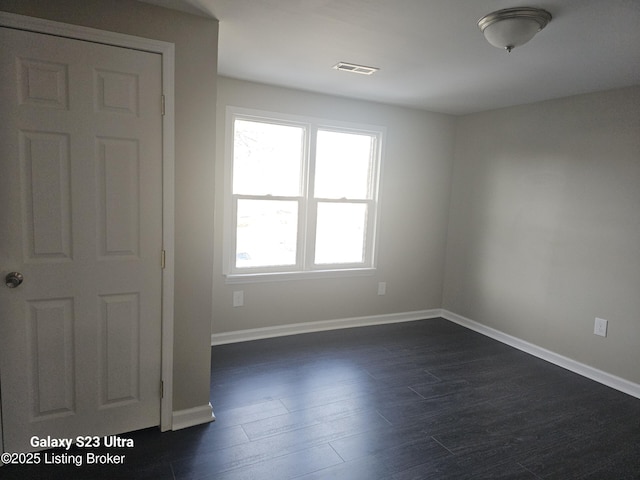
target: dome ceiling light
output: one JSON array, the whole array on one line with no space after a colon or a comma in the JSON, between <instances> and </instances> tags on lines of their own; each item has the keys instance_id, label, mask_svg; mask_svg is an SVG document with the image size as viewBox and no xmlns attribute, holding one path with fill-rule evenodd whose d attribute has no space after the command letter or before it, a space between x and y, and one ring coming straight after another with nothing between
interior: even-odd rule
<instances>
[{"instance_id":1,"label":"dome ceiling light","mask_svg":"<svg viewBox=\"0 0 640 480\"><path fill-rule=\"evenodd\" d=\"M529 41L552 20L552 15L545 10L536 8L524 7L518 8L510 8L499 10L484 16L478 21L478 25L488 42L493 46L507 50L508 53L514 48L523 45Z\"/></svg>"}]
</instances>

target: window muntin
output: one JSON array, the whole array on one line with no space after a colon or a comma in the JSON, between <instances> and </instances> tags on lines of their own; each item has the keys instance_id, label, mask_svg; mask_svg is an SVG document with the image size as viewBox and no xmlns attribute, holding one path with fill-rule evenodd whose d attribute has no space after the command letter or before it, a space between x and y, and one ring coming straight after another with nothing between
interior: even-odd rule
<instances>
[{"instance_id":1,"label":"window muntin","mask_svg":"<svg viewBox=\"0 0 640 480\"><path fill-rule=\"evenodd\" d=\"M228 156L230 218L225 227L227 266L225 273L230 277L269 273L289 273L370 269L374 267L375 242L382 128L365 126L339 125L305 119L258 114L231 108L229 117L231 149Z\"/></svg>"}]
</instances>

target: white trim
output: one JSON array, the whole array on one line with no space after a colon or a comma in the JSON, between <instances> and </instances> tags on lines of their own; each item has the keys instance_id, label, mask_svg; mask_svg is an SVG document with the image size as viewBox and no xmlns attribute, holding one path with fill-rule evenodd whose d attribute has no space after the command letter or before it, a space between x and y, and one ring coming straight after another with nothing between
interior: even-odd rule
<instances>
[{"instance_id":1,"label":"white trim","mask_svg":"<svg viewBox=\"0 0 640 480\"><path fill-rule=\"evenodd\" d=\"M412 312L340 319L285 325L212 334L211 339L211 346L261 339L330 330L431 319L440 317L522 351L612 388L640 399L640 385L561 355L489 327L467 318L444 309L432 309Z\"/></svg>"},{"instance_id":2,"label":"white trim","mask_svg":"<svg viewBox=\"0 0 640 480\"><path fill-rule=\"evenodd\" d=\"M426 310L392 314L388 314L311 322L235 331L216 334L211 335L211 346L261 339L339 329L414 321L441 317L441 309Z\"/></svg>"},{"instance_id":3,"label":"white trim","mask_svg":"<svg viewBox=\"0 0 640 480\"><path fill-rule=\"evenodd\" d=\"M335 278L366 276L373 276L376 272L376 268L351 268L353 269L331 270L322 270L291 272L287 272L240 274L229 274L225 276L225 284L237 284L260 283L279 281L304 280Z\"/></svg>"},{"instance_id":4,"label":"white trim","mask_svg":"<svg viewBox=\"0 0 640 480\"><path fill-rule=\"evenodd\" d=\"M72 39L76 39L145 51L164 54L168 49L173 50L174 44L167 42L119 33L107 31L76 25L62 23L45 19L21 15L0 11L0 25L5 27L48 34Z\"/></svg>"},{"instance_id":5,"label":"white trim","mask_svg":"<svg viewBox=\"0 0 640 480\"><path fill-rule=\"evenodd\" d=\"M223 258L222 273L227 284L238 283L257 283L286 280L325 278L328 272L345 273L348 277L361 271L375 271L377 263L377 249L379 237L381 179L387 130L384 126L281 113L227 105L225 113L223 231ZM304 130L304 149L302 161L300 195L290 196L233 194L233 163L234 123L236 119L242 119L298 127ZM298 205L298 218L296 263L294 265L244 268L235 267L236 231L234 220L237 214L237 199L254 198L260 199L296 201ZM319 130L369 135L375 139L375 155L371 159L373 169L369 183L372 198L360 199L338 199L316 198L313 194L313 186L316 138ZM361 203L368 205L368 213L363 262L348 264L314 264L314 244L316 221L316 210L314 206L321 202L334 202Z\"/></svg>"},{"instance_id":6,"label":"white trim","mask_svg":"<svg viewBox=\"0 0 640 480\"><path fill-rule=\"evenodd\" d=\"M211 403L207 403L209 404L192 408L173 412L172 422L174 431L197 425L204 424L214 421L215 419Z\"/></svg>"},{"instance_id":7,"label":"white trim","mask_svg":"<svg viewBox=\"0 0 640 480\"><path fill-rule=\"evenodd\" d=\"M174 240L175 234L175 95L174 91L175 79L175 44L166 44L166 49L162 51L162 69L164 102L163 133L163 247L165 253L165 267L162 273L162 369L163 397L161 401L161 411L160 426L162 432L172 429L173 394L174 316L174 291L175 265L174 260L175 244Z\"/></svg>"},{"instance_id":8,"label":"white trim","mask_svg":"<svg viewBox=\"0 0 640 480\"><path fill-rule=\"evenodd\" d=\"M479 323L470 319L443 309L441 316L446 319L462 326L537 357L585 377L612 388L640 399L640 384L635 383L600 370L543 348Z\"/></svg>"},{"instance_id":9,"label":"white trim","mask_svg":"<svg viewBox=\"0 0 640 480\"><path fill-rule=\"evenodd\" d=\"M162 376L164 395L161 400L160 427L162 431L170 430L172 426L173 394L174 281L174 213L175 155L174 132L175 127L174 108L174 93L175 47L172 43L63 23L4 12L0 12L0 26L53 35L160 54L162 58L162 86L165 99L165 114L163 118L163 162L163 248L166 252L165 267L162 273ZM2 434L0 423L0 439Z\"/></svg>"}]
</instances>

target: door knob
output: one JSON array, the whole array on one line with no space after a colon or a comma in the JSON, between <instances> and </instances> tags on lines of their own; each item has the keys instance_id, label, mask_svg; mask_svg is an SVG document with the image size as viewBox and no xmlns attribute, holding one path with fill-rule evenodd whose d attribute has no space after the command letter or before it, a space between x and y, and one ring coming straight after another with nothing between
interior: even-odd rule
<instances>
[{"instance_id":1,"label":"door knob","mask_svg":"<svg viewBox=\"0 0 640 480\"><path fill-rule=\"evenodd\" d=\"M12 272L8 274L7 274L5 278L7 288L15 288L19 286L23 281L24 279L23 275L19 272Z\"/></svg>"}]
</instances>

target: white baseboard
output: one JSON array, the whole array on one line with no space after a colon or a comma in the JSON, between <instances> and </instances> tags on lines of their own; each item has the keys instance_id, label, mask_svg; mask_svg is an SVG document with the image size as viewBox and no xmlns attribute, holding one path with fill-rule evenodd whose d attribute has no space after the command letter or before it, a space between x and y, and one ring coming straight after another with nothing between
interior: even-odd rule
<instances>
[{"instance_id":1,"label":"white baseboard","mask_svg":"<svg viewBox=\"0 0 640 480\"><path fill-rule=\"evenodd\" d=\"M447 310L441 310L441 317L496 340L578 374L602 384L640 399L640 385L579 362L507 334Z\"/></svg>"},{"instance_id":2,"label":"white baseboard","mask_svg":"<svg viewBox=\"0 0 640 480\"><path fill-rule=\"evenodd\" d=\"M578 374L602 384L640 399L640 384L635 383L600 370L538 346L444 309L432 309L419 311L343 319L294 324L214 334L211 337L211 345L216 345L313 332L365 326L396 323L414 321L441 317L467 328Z\"/></svg>"},{"instance_id":3,"label":"white baseboard","mask_svg":"<svg viewBox=\"0 0 640 480\"><path fill-rule=\"evenodd\" d=\"M418 311L361 317L293 324L228 332L211 335L211 346L268 338L314 332L375 325L405 322L442 317L442 309L431 309Z\"/></svg>"},{"instance_id":4,"label":"white baseboard","mask_svg":"<svg viewBox=\"0 0 640 480\"><path fill-rule=\"evenodd\" d=\"M211 403L197 407L173 412L172 421L172 430L177 430L211 422L215 420Z\"/></svg>"}]
</instances>

